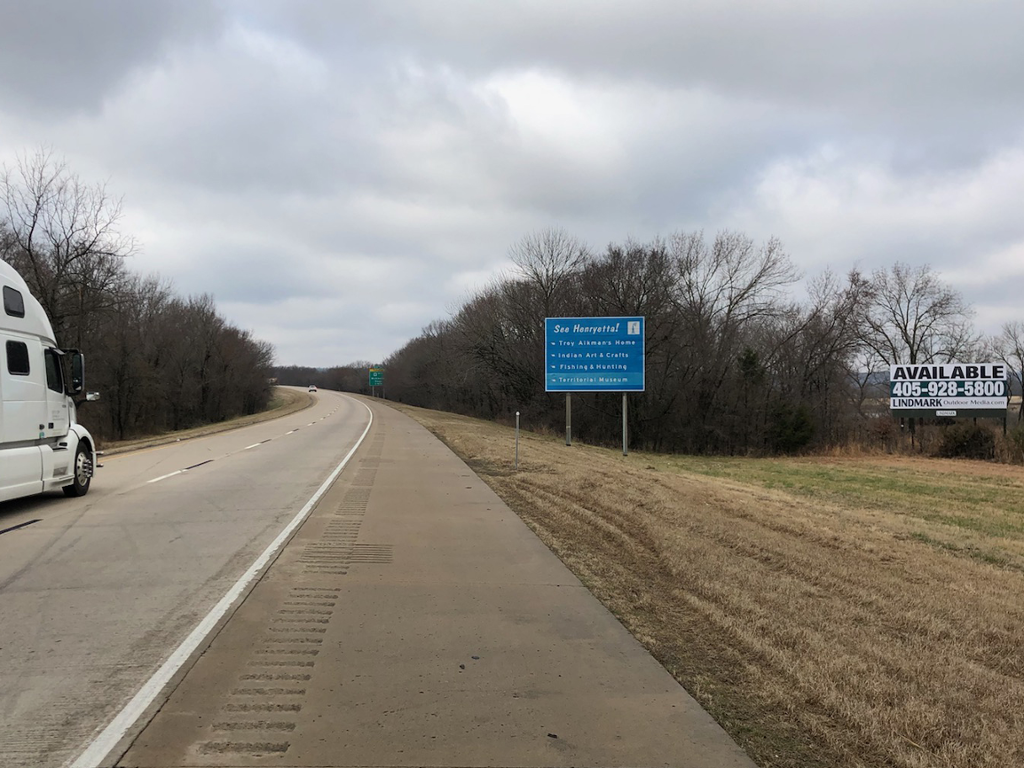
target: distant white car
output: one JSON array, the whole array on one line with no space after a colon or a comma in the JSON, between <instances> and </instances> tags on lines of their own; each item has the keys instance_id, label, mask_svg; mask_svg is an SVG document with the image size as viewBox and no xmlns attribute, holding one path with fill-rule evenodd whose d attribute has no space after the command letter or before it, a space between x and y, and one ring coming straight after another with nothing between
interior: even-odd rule
<instances>
[{"instance_id":1,"label":"distant white car","mask_svg":"<svg viewBox=\"0 0 1024 768\"><path fill-rule=\"evenodd\" d=\"M316 385L309 385L308 390L308 392L314 392L314 393L318 391Z\"/></svg>"}]
</instances>

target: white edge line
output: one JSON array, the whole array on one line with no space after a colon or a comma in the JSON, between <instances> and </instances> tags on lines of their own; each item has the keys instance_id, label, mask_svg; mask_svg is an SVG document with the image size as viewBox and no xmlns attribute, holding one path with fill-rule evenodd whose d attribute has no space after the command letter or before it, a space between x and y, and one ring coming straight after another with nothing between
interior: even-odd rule
<instances>
[{"instance_id":1,"label":"white edge line","mask_svg":"<svg viewBox=\"0 0 1024 768\"><path fill-rule=\"evenodd\" d=\"M310 499L274 540L125 706L68 768L99 768L100 764L125 736L128 731L144 713L190 656L199 647L252 581L272 559L298 526L302 523L343 469L364 440L373 422L373 413L365 403L361 403L370 415L370 420L357 442Z\"/></svg>"},{"instance_id":2,"label":"white edge line","mask_svg":"<svg viewBox=\"0 0 1024 768\"><path fill-rule=\"evenodd\" d=\"M147 481L147 484L157 482L174 476L181 473L185 470L179 470L153 479Z\"/></svg>"}]
</instances>

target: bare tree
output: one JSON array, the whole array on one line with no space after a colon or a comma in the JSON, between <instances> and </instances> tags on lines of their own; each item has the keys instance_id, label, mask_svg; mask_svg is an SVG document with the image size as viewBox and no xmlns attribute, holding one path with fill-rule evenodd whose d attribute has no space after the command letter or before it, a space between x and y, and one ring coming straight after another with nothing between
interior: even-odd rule
<instances>
[{"instance_id":1,"label":"bare tree","mask_svg":"<svg viewBox=\"0 0 1024 768\"><path fill-rule=\"evenodd\" d=\"M1007 365L1014 388L1022 393L1022 399L1018 409L1018 421L1024 421L1024 322L1014 321L1003 325L1001 333L991 340L992 346L999 359Z\"/></svg>"},{"instance_id":2,"label":"bare tree","mask_svg":"<svg viewBox=\"0 0 1024 768\"><path fill-rule=\"evenodd\" d=\"M231 325L217 313L212 296L174 298L169 285L156 278L140 278L127 270L124 258L135 251L134 239L118 231L122 203L110 197L102 185L87 186L48 150L19 158L14 168L0 168L0 257L16 266L47 312L59 343L77 346L90 355L90 378L106 396L82 413L97 435L121 437L214 421L262 409L269 399L273 346Z\"/></svg>"},{"instance_id":3,"label":"bare tree","mask_svg":"<svg viewBox=\"0 0 1024 768\"><path fill-rule=\"evenodd\" d=\"M581 274L577 313L583 316L623 316L640 315L646 317L645 332L646 395L635 398L630 408L632 421L631 434L636 442L660 446L671 427L671 414L677 399L687 397L685 382L690 371L686 361L679 360L678 316L673 303L673 262L666 242L658 237L648 244L629 239L623 245L610 244L604 254L588 263ZM581 397L579 401L584 409L608 404L606 399Z\"/></svg>"},{"instance_id":4,"label":"bare tree","mask_svg":"<svg viewBox=\"0 0 1024 768\"><path fill-rule=\"evenodd\" d=\"M119 439L124 439L134 432L164 429L164 385L159 367L161 350L157 330L171 296L170 284L153 277L145 278L132 275L121 284L114 297L115 303L113 311L105 315L98 337L103 339L103 343L90 345L89 354L91 375L104 396L99 407L107 413L112 434Z\"/></svg>"},{"instance_id":5,"label":"bare tree","mask_svg":"<svg viewBox=\"0 0 1024 768\"><path fill-rule=\"evenodd\" d=\"M605 253L584 258L581 249L544 246L543 239L527 238L516 247L518 273L504 277L468 300L448 322L435 324L388 359L393 394L414 404L442 407L485 417L506 416L524 405L532 423L559 429L563 415L559 399L544 395L540 338L543 316L645 315L646 390L632 398L633 438L654 449L733 453L794 452L813 444L834 444L848 437L856 415L847 395L847 376L864 337L871 283L855 270L844 278L827 273L810 283L808 303L793 302L786 289L798 277L777 239L760 244L741 234L725 232L708 241L702 233L676 235L669 239L609 245ZM580 393L573 428L596 442L617 442L622 424L618 398L601 393Z\"/></svg>"},{"instance_id":6,"label":"bare tree","mask_svg":"<svg viewBox=\"0 0 1024 768\"><path fill-rule=\"evenodd\" d=\"M973 311L964 301L959 293L942 282L928 265L913 267L902 263L897 263L888 269L877 270L872 275L864 341L879 363L889 365L900 363L916 364L943 363L958 359L975 348L979 342L971 323Z\"/></svg>"},{"instance_id":7,"label":"bare tree","mask_svg":"<svg viewBox=\"0 0 1024 768\"><path fill-rule=\"evenodd\" d=\"M686 449L703 452L730 440L723 425L734 417L735 408L726 386L747 343L747 336L757 332L758 326L783 316L790 309L783 299L783 290L798 278L779 241L773 238L759 247L751 238L739 233L721 231L709 245L702 232L675 234L669 242L675 269L674 304L679 315L680 341L679 365L690 365L692 375L687 385L686 409L680 416L688 435Z\"/></svg>"},{"instance_id":8,"label":"bare tree","mask_svg":"<svg viewBox=\"0 0 1024 768\"><path fill-rule=\"evenodd\" d=\"M20 271L48 314L59 342L80 344L87 333L87 314L112 307L114 285L125 276L123 259L135 251L135 239L119 232L117 226L122 214L121 201L110 196L103 185L89 186L68 170L64 161L56 158L50 150L39 149L33 155L20 157L13 168L3 167L0 177L0 216L7 226L0 239L3 257ZM77 333L74 339L68 338L74 320Z\"/></svg>"},{"instance_id":9,"label":"bare tree","mask_svg":"<svg viewBox=\"0 0 1024 768\"><path fill-rule=\"evenodd\" d=\"M5 219L0 218L0 255L4 260L8 260L8 254L13 253L14 247L13 235L7 222Z\"/></svg>"},{"instance_id":10,"label":"bare tree","mask_svg":"<svg viewBox=\"0 0 1024 768\"><path fill-rule=\"evenodd\" d=\"M509 257L517 269L503 277L457 312L452 325L460 339L459 345L473 369L480 374L484 387L475 386L470 396L474 398L483 397L494 412L510 412L534 399L542 392L542 373L544 318L571 313L580 273L590 257L589 249L583 242L560 229L551 228L524 237L509 249ZM500 384L493 387L496 375Z\"/></svg>"},{"instance_id":11,"label":"bare tree","mask_svg":"<svg viewBox=\"0 0 1024 768\"><path fill-rule=\"evenodd\" d=\"M590 257L590 252L586 244L561 229L551 228L524 237L510 248L509 257L518 270L522 279L535 289L538 301L536 309L542 318L563 311L558 305L565 300L573 282Z\"/></svg>"},{"instance_id":12,"label":"bare tree","mask_svg":"<svg viewBox=\"0 0 1024 768\"><path fill-rule=\"evenodd\" d=\"M676 261L679 303L688 311L724 327L734 327L775 310L781 290L795 282L798 276L778 240L773 238L759 248L752 239L740 233L720 232L709 247L703 232L675 234L671 240L671 248Z\"/></svg>"},{"instance_id":13,"label":"bare tree","mask_svg":"<svg viewBox=\"0 0 1024 768\"><path fill-rule=\"evenodd\" d=\"M766 349L765 365L777 371L786 371L780 376L798 400L812 409L821 433L820 439L834 444L844 439L845 415L851 404L851 379L861 385L866 378L855 370L856 356L861 347L868 296L868 282L855 270L850 271L844 282L831 271L827 270L808 284L809 304L792 310L788 317L770 324L769 332L775 337L774 343ZM852 388L860 397L855 396L853 402L859 409L863 404L864 391L862 386Z\"/></svg>"}]
</instances>

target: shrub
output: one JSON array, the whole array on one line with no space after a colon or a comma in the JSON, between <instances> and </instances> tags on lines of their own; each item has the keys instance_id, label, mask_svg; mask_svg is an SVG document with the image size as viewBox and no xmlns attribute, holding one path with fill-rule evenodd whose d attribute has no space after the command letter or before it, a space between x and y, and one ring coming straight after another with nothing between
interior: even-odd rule
<instances>
[{"instance_id":1,"label":"shrub","mask_svg":"<svg viewBox=\"0 0 1024 768\"><path fill-rule=\"evenodd\" d=\"M867 432L869 440L874 444L880 443L887 449L891 450L900 433L899 425L892 417L880 417L869 421Z\"/></svg>"},{"instance_id":2,"label":"shrub","mask_svg":"<svg viewBox=\"0 0 1024 768\"><path fill-rule=\"evenodd\" d=\"M1012 455L1011 460L1019 463L1024 462L1024 424L1018 424L1009 431L1007 435L1007 441L1010 446Z\"/></svg>"},{"instance_id":3,"label":"shrub","mask_svg":"<svg viewBox=\"0 0 1024 768\"><path fill-rule=\"evenodd\" d=\"M982 460L991 460L995 459L996 445L995 436L991 430L983 426L972 423L960 423L946 428L943 432L936 452L938 456L946 458L964 458Z\"/></svg>"},{"instance_id":4,"label":"shrub","mask_svg":"<svg viewBox=\"0 0 1024 768\"><path fill-rule=\"evenodd\" d=\"M793 405L786 403L779 403L772 410L769 418L768 433L769 446L773 452L794 453L807 446L811 441L814 435L815 427L809 408L804 404Z\"/></svg>"}]
</instances>

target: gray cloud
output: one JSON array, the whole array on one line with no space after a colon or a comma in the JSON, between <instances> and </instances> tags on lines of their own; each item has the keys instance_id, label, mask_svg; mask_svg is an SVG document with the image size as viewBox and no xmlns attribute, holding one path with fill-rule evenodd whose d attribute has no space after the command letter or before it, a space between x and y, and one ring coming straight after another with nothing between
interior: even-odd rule
<instances>
[{"instance_id":1,"label":"gray cloud","mask_svg":"<svg viewBox=\"0 0 1024 768\"><path fill-rule=\"evenodd\" d=\"M824 269L875 268L896 260L931 264L961 284L988 327L1016 309L1009 296L1024 294L1024 275L1005 266L1024 241L1018 206L1024 172L1024 9L1010 2L936 6L933 2L735 3L615 2L286 2L279 0L200 2L0 2L0 66L25 76L0 80L0 161L43 142L66 154L73 168L125 195L125 226L143 242L135 268L164 274L184 293L212 292L232 320L277 344L281 362L325 365L384 357L506 267L507 246L531 230L560 224L600 249L610 241L694 229L739 228L759 240L777 234L808 276Z\"/></svg>"},{"instance_id":2,"label":"gray cloud","mask_svg":"<svg viewBox=\"0 0 1024 768\"><path fill-rule=\"evenodd\" d=\"M175 45L201 43L215 37L219 30L219 15L211 5L200 0L185 3L174 0L91 0L87 2L69 2L65 0L1 0L0 5L0 70L5 74L0 80L0 97L7 107L52 117L59 117L81 110L95 111L108 91L134 71L156 61Z\"/></svg>"},{"instance_id":3,"label":"gray cloud","mask_svg":"<svg viewBox=\"0 0 1024 768\"><path fill-rule=\"evenodd\" d=\"M943 123L967 121L978 126L994 113L1021 115L1024 78L1017 51L1024 22L1024 7L1012 0L991 0L975 4L937 4L928 0L902 2L819 3L813 0L772 5L756 1L679 3L669 0L629 3L571 0L556 3L534 0L496 4L467 0L409 3L385 0L354 8L342 3L329 12L318 1L268 5L268 18L321 47L332 47L331 37L338 28L355 29L404 53L480 73L506 68L543 67L580 77L653 83L669 88L703 88L731 96L848 113L869 112L883 124L898 125L907 119L943 117Z\"/></svg>"}]
</instances>

